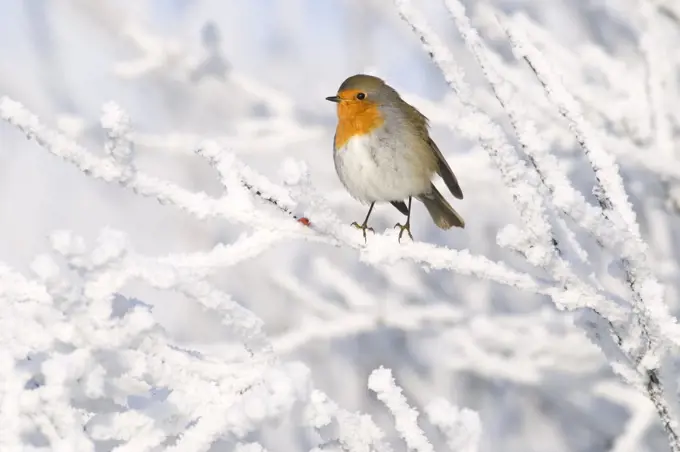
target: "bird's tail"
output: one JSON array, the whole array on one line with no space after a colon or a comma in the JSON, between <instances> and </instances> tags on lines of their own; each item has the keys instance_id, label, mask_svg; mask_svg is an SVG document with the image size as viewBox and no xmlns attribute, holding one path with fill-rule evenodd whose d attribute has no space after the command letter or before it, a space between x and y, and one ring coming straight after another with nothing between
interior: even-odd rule
<instances>
[{"instance_id":1,"label":"bird's tail","mask_svg":"<svg viewBox=\"0 0 680 452\"><path fill-rule=\"evenodd\" d=\"M418 196L418 198L425 206L436 225L440 228L445 230L450 228L453 226L464 228L465 224L463 219L450 205L433 184L432 184L430 193Z\"/></svg>"}]
</instances>

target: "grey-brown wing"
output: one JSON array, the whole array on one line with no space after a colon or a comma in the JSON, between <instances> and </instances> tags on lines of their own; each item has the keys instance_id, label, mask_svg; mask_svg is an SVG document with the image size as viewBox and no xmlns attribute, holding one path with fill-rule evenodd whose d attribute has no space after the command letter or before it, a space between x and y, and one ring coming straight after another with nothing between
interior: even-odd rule
<instances>
[{"instance_id":1,"label":"grey-brown wing","mask_svg":"<svg viewBox=\"0 0 680 452\"><path fill-rule=\"evenodd\" d=\"M457 199L463 199L463 194L456 177L439 149L432 139L429 137L428 142L434 154L436 155L438 163L438 168L437 172L443 180L450 191Z\"/></svg>"}]
</instances>

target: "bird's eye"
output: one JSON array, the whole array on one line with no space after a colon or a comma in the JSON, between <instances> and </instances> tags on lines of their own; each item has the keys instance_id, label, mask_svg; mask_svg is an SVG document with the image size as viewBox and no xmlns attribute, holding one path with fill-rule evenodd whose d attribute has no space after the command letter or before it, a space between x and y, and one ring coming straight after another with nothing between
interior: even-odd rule
<instances>
[{"instance_id":1,"label":"bird's eye","mask_svg":"<svg viewBox=\"0 0 680 452\"><path fill-rule=\"evenodd\" d=\"M356 99L361 100L365 99L366 95L365 93L361 92L356 95Z\"/></svg>"}]
</instances>

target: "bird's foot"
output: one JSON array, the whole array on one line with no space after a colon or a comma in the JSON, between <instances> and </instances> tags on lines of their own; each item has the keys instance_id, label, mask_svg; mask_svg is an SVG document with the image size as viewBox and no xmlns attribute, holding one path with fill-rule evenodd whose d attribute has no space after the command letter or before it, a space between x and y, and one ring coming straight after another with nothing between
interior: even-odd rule
<instances>
[{"instance_id":1,"label":"bird's foot","mask_svg":"<svg viewBox=\"0 0 680 452\"><path fill-rule=\"evenodd\" d=\"M413 242L413 237L410 230L410 222L407 222L403 225L399 223L395 224L394 228L400 228L400 231L398 237L398 238L399 243L405 230L410 238Z\"/></svg>"},{"instance_id":2,"label":"bird's foot","mask_svg":"<svg viewBox=\"0 0 680 452\"><path fill-rule=\"evenodd\" d=\"M367 230L369 230L374 233L374 229L370 227L368 227L366 222L365 222L361 225L356 222L354 222L350 225L360 230L362 230L364 240L367 241Z\"/></svg>"}]
</instances>

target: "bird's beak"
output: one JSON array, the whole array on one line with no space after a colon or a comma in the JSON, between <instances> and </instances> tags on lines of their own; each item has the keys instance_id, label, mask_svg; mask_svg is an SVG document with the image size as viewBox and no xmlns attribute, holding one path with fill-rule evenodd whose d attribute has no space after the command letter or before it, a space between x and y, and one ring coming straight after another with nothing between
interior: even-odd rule
<instances>
[{"instance_id":1,"label":"bird's beak","mask_svg":"<svg viewBox=\"0 0 680 452\"><path fill-rule=\"evenodd\" d=\"M333 102L339 103L340 102L340 98L336 95L337 96L332 96L326 97L326 100Z\"/></svg>"}]
</instances>

